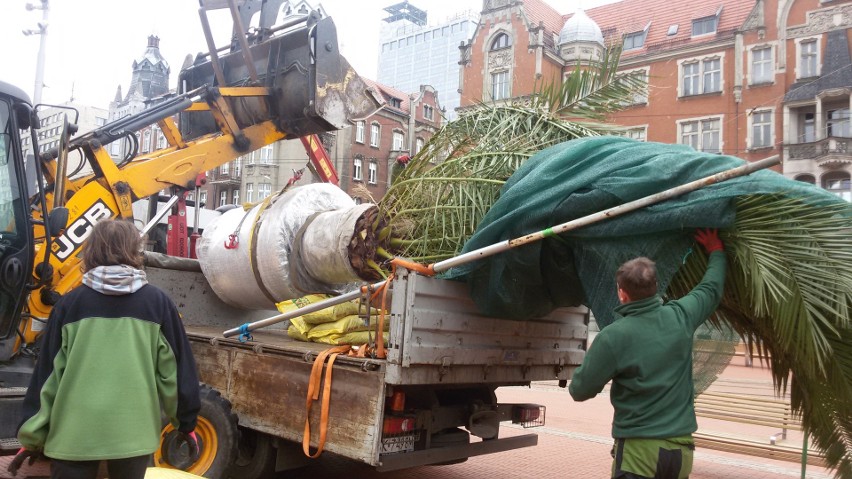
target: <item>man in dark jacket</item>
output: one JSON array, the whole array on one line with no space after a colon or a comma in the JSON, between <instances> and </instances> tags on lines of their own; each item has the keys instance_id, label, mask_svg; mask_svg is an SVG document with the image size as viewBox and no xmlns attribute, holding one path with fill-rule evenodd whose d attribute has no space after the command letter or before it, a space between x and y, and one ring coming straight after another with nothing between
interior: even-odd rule
<instances>
[{"instance_id":1,"label":"man in dark jacket","mask_svg":"<svg viewBox=\"0 0 852 479\"><path fill-rule=\"evenodd\" d=\"M158 448L161 425L161 404L166 415L188 443L192 454L197 455L198 446L194 431L200 405L198 377L189 344L175 305L165 293L147 282L142 266L141 238L132 223L120 220L104 220L94 227L83 251L84 283L62 297L52 310L42 340L40 355L24 403L24 417L18 436L23 447L8 469L14 474L26 458L42 454L50 458L52 478L95 478L101 460L106 460L110 478L143 479L152 453Z\"/></svg>"},{"instance_id":2,"label":"man in dark jacket","mask_svg":"<svg viewBox=\"0 0 852 479\"><path fill-rule=\"evenodd\" d=\"M692 434L697 428L694 410L694 388L692 374L693 336L696 330L717 308L723 292L726 264L723 247L716 230L698 232L696 239L710 255L708 268L701 282L687 295L677 300L663 303L658 293L655 263L647 258L637 258L622 265L616 275L620 305L615 311L620 318L599 333L581 365L575 372L568 391L576 401L591 399L611 380L610 399L615 409L612 433L615 439L612 477L618 479L686 479L691 471L694 446Z\"/></svg>"}]
</instances>

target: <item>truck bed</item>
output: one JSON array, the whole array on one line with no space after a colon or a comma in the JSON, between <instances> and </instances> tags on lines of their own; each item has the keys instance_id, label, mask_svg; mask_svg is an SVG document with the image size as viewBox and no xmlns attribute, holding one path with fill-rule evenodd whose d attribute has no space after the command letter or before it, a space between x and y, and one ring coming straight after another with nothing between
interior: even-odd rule
<instances>
[{"instance_id":1,"label":"truck bed","mask_svg":"<svg viewBox=\"0 0 852 479\"><path fill-rule=\"evenodd\" d=\"M382 468L396 468L436 461L435 449L405 452L403 456L388 453L387 438L382 438L382 427L386 412L386 397L399 387L408 391L412 401L417 394L436 402L431 423L447 422L442 427L465 427L465 419L454 419L469 408L458 401L473 401L475 396L490 400L496 387L527 384L536 380L568 379L584 357L588 313L585 308L562 308L542 318L526 321L511 321L479 315L463 283L426 277L401 271L393 281L387 360L339 356L334 367L326 450ZM150 282L166 290L177 302L190 339L202 381L221 392L231 403L241 426L301 443L305 420L305 403L313 360L329 345L297 341L287 336L284 322L252 332L253 339L247 342L221 336L224 330L276 315L277 311L246 311L229 307L217 298L200 272L147 268ZM535 444L535 435L472 443L447 449L441 454L450 459ZM311 431L319 431L318 404L311 415ZM447 397L456 404L438 404Z\"/></svg>"}]
</instances>

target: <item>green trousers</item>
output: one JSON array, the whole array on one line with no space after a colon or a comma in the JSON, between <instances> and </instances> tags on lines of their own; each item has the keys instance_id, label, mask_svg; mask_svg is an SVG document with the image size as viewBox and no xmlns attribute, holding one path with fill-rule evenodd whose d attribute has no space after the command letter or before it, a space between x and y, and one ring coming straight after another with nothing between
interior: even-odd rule
<instances>
[{"instance_id":1,"label":"green trousers","mask_svg":"<svg viewBox=\"0 0 852 479\"><path fill-rule=\"evenodd\" d=\"M687 479L692 469L694 445L691 435L679 437L664 439L632 438L617 438L615 442L611 453L613 457L612 479Z\"/></svg>"}]
</instances>

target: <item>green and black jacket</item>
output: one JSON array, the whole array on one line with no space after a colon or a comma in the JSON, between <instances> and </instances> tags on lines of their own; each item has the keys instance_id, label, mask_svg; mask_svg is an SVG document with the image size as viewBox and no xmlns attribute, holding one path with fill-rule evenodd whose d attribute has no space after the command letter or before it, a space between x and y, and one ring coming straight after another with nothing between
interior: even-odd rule
<instances>
[{"instance_id":1,"label":"green and black jacket","mask_svg":"<svg viewBox=\"0 0 852 479\"><path fill-rule=\"evenodd\" d=\"M716 309L722 297L726 266L725 252L717 251L710 255L708 268L701 282L689 293L680 299L663 303L659 295L621 305L614 310L622 317L603 329L596 337L588 351L581 366L575 371L569 387L570 395L577 401L593 398L612 379L610 399L615 411L612 432L613 438L676 438L693 433L697 428L694 410L694 388L692 374L693 334Z\"/></svg>"},{"instance_id":2,"label":"green and black jacket","mask_svg":"<svg viewBox=\"0 0 852 479\"><path fill-rule=\"evenodd\" d=\"M163 291L145 283L143 274L143 285L130 294L103 294L87 286L78 287L64 296L52 310L42 341L41 352L24 403L24 417L18 436L23 446L31 450L43 450L47 457L66 460L91 460L124 458L150 454L158 448L161 428L161 409L179 431L193 431L200 406L199 385L194 359L175 305Z\"/></svg>"}]
</instances>

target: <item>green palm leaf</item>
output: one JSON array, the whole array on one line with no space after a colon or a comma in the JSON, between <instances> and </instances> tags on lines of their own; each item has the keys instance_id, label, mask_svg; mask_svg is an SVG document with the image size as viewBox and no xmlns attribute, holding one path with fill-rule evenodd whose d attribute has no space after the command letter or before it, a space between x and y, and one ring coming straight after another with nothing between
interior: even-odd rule
<instances>
[{"instance_id":1,"label":"green palm leaf","mask_svg":"<svg viewBox=\"0 0 852 479\"><path fill-rule=\"evenodd\" d=\"M722 305L713 321L720 327L730 327L759 348L759 355L770 364L778 394L789 391L793 408L799 414L816 447L825 452L838 477L852 477L852 460L849 452L852 447L852 392L852 326L849 313L852 302L852 245L848 238L852 223L852 208L848 204L810 205L795 199L763 195L738 199L735 228L722 233L729 257L729 268ZM706 257L692 254L671 283L668 292L673 297L683 296L699 281L706 266Z\"/></svg>"}]
</instances>

